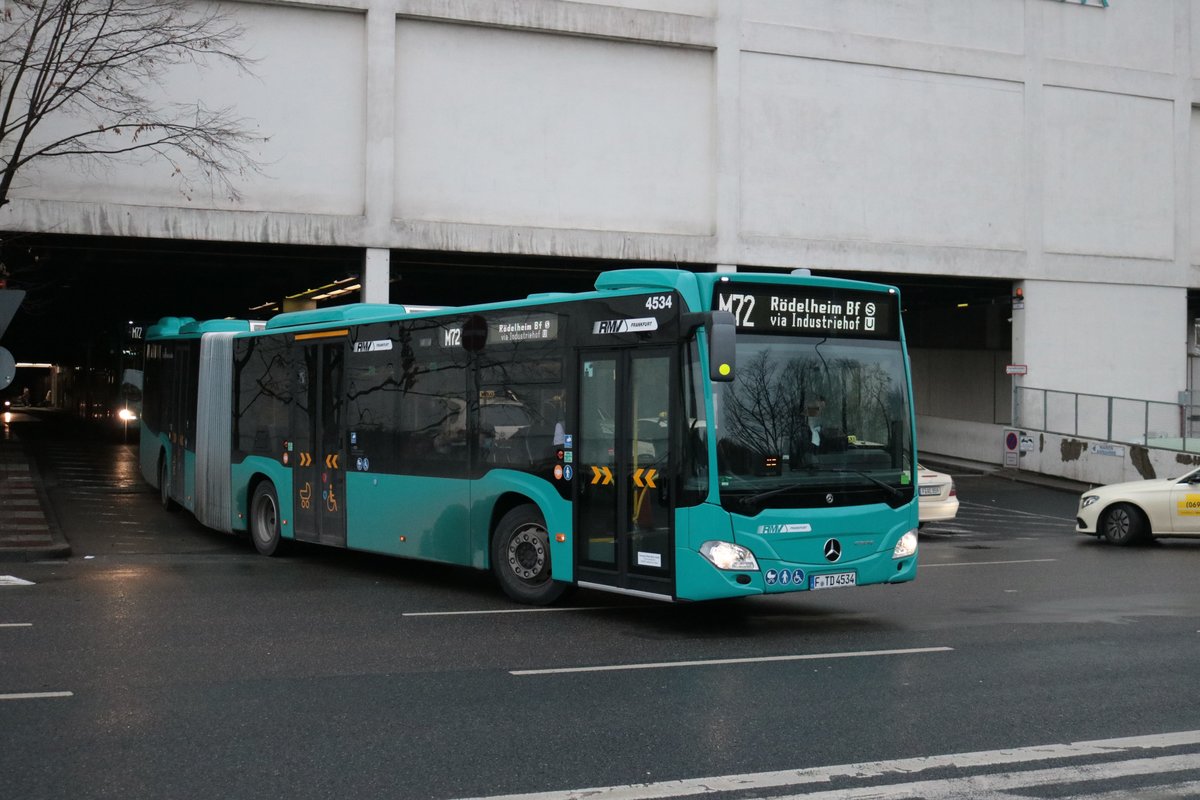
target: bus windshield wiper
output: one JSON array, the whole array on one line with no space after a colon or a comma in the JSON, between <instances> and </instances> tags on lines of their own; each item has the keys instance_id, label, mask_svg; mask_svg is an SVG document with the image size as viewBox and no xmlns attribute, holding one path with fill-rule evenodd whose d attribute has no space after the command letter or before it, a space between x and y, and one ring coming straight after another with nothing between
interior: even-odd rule
<instances>
[{"instance_id":1,"label":"bus windshield wiper","mask_svg":"<svg viewBox=\"0 0 1200 800\"><path fill-rule=\"evenodd\" d=\"M871 482L889 492L894 499L903 499L903 494L893 486L867 473L858 470L843 468L834 468L823 471L838 473L854 474Z\"/></svg>"},{"instance_id":2,"label":"bus windshield wiper","mask_svg":"<svg viewBox=\"0 0 1200 800\"><path fill-rule=\"evenodd\" d=\"M772 489L745 496L738 498L739 505L750 506L766 498L780 494L800 488L804 488L805 484L797 482Z\"/></svg>"},{"instance_id":3,"label":"bus windshield wiper","mask_svg":"<svg viewBox=\"0 0 1200 800\"><path fill-rule=\"evenodd\" d=\"M867 473L858 470L843 468L818 469L814 467L807 467L806 471L814 475L824 473L852 474L863 478L888 492L895 499L903 499L904 495L899 490L883 481ZM800 488L804 488L807 484L796 482L739 498L738 502L744 506L750 506L770 497Z\"/></svg>"}]
</instances>

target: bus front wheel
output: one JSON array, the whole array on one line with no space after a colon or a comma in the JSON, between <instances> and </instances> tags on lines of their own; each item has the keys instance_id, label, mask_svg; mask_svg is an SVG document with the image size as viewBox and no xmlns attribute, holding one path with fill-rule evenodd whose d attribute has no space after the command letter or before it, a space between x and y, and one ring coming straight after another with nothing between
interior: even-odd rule
<instances>
[{"instance_id":1,"label":"bus front wheel","mask_svg":"<svg viewBox=\"0 0 1200 800\"><path fill-rule=\"evenodd\" d=\"M250 531L253 542L258 552L263 555L272 556L280 552L281 542L279 501L275 489L269 481L263 481L256 487L252 496L250 508Z\"/></svg>"},{"instance_id":2,"label":"bus front wheel","mask_svg":"<svg viewBox=\"0 0 1200 800\"><path fill-rule=\"evenodd\" d=\"M531 505L521 505L507 512L498 523L492 541L491 561L493 570L505 593L515 601L535 605L547 605L558 599L566 588L565 584L552 580L551 573L549 538L545 524L537 508Z\"/></svg>"}]
</instances>

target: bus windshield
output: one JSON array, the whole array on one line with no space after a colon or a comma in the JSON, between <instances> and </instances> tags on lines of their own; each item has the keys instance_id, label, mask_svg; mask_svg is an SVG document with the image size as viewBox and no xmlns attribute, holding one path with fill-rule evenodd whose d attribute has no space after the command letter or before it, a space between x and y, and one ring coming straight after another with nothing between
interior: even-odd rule
<instances>
[{"instance_id":1,"label":"bus windshield","mask_svg":"<svg viewBox=\"0 0 1200 800\"><path fill-rule=\"evenodd\" d=\"M716 387L714 399L718 476L722 505L734 512L753 515L762 508L843 506L883 502L895 508L912 499L910 417L902 347L899 341L738 334L736 380Z\"/></svg>"}]
</instances>

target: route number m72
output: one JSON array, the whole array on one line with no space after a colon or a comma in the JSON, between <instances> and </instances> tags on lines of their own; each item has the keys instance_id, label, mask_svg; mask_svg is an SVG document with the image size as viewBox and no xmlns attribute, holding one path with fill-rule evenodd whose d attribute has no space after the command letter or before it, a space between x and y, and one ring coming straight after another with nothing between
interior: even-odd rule
<instances>
[{"instance_id":1,"label":"route number m72","mask_svg":"<svg viewBox=\"0 0 1200 800\"><path fill-rule=\"evenodd\" d=\"M748 294L720 294L718 304L719 310L728 311L734 315L737 327L754 327L754 323L751 319L755 303L755 296Z\"/></svg>"}]
</instances>

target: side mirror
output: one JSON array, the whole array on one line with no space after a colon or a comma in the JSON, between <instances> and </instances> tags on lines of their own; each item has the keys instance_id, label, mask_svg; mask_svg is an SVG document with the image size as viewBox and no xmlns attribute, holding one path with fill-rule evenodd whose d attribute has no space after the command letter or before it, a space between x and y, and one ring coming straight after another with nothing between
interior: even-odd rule
<instances>
[{"instance_id":1,"label":"side mirror","mask_svg":"<svg viewBox=\"0 0 1200 800\"><path fill-rule=\"evenodd\" d=\"M736 355L736 319L730 311L714 311L706 313L691 313L683 315L684 332L688 335L697 327L706 326L708 335L708 364L710 379L717 382L732 382L735 377Z\"/></svg>"}]
</instances>

